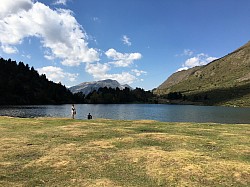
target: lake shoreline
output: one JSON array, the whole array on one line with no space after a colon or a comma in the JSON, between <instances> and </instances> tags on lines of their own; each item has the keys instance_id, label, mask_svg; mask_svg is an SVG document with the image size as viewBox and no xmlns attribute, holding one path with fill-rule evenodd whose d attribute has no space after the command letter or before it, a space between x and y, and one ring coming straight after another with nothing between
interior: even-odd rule
<instances>
[{"instance_id":1,"label":"lake shoreline","mask_svg":"<svg viewBox=\"0 0 250 187\"><path fill-rule=\"evenodd\" d=\"M33 120L31 119L40 120L67 120L83 121L90 121L88 122L95 121L100 121L104 120L117 122L121 121L129 121L127 122L136 121L138 122L143 121L163 123L170 123L187 124L205 124L230 125L250 125L250 123L228 123L210 122L188 122L183 121L179 122L173 122L161 121L150 119L135 119L137 120L129 119L120 119L102 118L95 118L90 120L86 118L87 119L81 119L77 118L73 119L68 117L25 117L7 116L0 116L0 121L1 119L1 118L18 119L27 119Z\"/></svg>"},{"instance_id":2,"label":"lake shoreline","mask_svg":"<svg viewBox=\"0 0 250 187\"><path fill-rule=\"evenodd\" d=\"M77 113L75 117L78 119L87 119L87 116L90 112L93 118L98 118L120 120L138 120L142 119L151 120L155 120L165 122L196 122L201 123L205 122L222 123L250 123L249 112L250 114L250 108L231 107L209 106L181 105L157 104L89 104L76 104L75 106ZM71 118L71 104L67 104L65 105L38 105L12 106L0 107L0 116L27 117L48 117Z\"/></svg>"}]
</instances>

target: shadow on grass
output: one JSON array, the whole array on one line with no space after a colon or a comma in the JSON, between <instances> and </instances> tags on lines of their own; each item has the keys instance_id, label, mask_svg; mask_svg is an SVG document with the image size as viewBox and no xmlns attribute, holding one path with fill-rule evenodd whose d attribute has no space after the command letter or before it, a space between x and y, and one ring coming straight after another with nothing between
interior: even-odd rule
<instances>
[{"instance_id":1,"label":"shadow on grass","mask_svg":"<svg viewBox=\"0 0 250 187\"><path fill-rule=\"evenodd\" d=\"M237 100L244 97L250 93L250 83L247 83L247 84L235 87L214 89L207 91L199 91L199 93L192 93L188 95L188 100L198 102L202 102L207 105L215 105L232 101ZM243 104L244 102L244 106L250 106L250 99L243 99L242 102Z\"/></svg>"}]
</instances>

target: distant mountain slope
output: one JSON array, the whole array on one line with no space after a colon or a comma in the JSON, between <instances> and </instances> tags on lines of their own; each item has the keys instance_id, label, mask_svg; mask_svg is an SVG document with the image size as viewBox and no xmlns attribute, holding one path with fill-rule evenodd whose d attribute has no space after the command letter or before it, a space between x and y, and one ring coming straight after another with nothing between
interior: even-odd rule
<instances>
[{"instance_id":1,"label":"distant mountain slope","mask_svg":"<svg viewBox=\"0 0 250 187\"><path fill-rule=\"evenodd\" d=\"M248 43L231 53L204 66L196 67L189 69L189 70L177 72L172 75L163 83L156 89L154 93L161 95L166 94L172 92L180 92L183 94L187 95L189 99L194 100L199 100L206 104L217 105L231 105L250 106L250 41ZM204 101L204 97L206 98Z\"/></svg>"},{"instance_id":2,"label":"distant mountain slope","mask_svg":"<svg viewBox=\"0 0 250 187\"><path fill-rule=\"evenodd\" d=\"M191 68L187 70L182 70L184 71L177 72L173 74L157 88L157 94L163 94L171 92L170 88L173 86L174 86L183 81L188 79L190 76L191 75L197 70L201 68L202 67L193 67L195 68Z\"/></svg>"},{"instance_id":3,"label":"distant mountain slope","mask_svg":"<svg viewBox=\"0 0 250 187\"><path fill-rule=\"evenodd\" d=\"M119 88L121 90L125 88L126 87L130 89L133 89L128 85L121 85L118 81L109 79L105 80L90 82L84 82L80 84L69 88L69 89L72 93L76 93L81 92L86 95L87 95L92 92L96 90L96 91L100 88L105 88L103 87L112 88Z\"/></svg>"}]
</instances>

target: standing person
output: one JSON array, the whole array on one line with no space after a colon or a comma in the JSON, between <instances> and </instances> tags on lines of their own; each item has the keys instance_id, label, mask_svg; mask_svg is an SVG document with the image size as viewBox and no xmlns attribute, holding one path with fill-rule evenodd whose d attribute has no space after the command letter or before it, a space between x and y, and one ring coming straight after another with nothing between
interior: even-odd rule
<instances>
[{"instance_id":1,"label":"standing person","mask_svg":"<svg viewBox=\"0 0 250 187\"><path fill-rule=\"evenodd\" d=\"M74 119L76 114L76 110L74 106L74 104L72 104L72 119Z\"/></svg>"}]
</instances>

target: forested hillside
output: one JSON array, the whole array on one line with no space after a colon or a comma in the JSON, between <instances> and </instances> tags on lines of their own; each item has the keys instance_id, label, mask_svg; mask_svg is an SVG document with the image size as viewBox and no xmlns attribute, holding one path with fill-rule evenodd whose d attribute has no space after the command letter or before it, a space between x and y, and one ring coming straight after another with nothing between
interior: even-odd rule
<instances>
[{"instance_id":1,"label":"forested hillside","mask_svg":"<svg viewBox=\"0 0 250 187\"><path fill-rule=\"evenodd\" d=\"M154 92L159 95L164 95L175 92L180 93L185 96L185 100L193 101L198 102L209 105L226 105L233 106L231 105L240 106L250 106L250 42L231 53L204 66L196 67L188 70L182 71L177 72L172 75L162 84Z\"/></svg>"},{"instance_id":2,"label":"forested hillside","mask_svg":"<svg viewBox=\"0 0 250 187\"><path fill-rule=\"evenodd\" d=\"M27 104L56 104L71 103L74 101L73 94L64 86L60 84L57 84L48 80L45 75L39 75L37 71L32 67L30 69L29 65L26 65L22 62L17 63L16 61L8 60L4 60L2 57L0 60L0 105Z\"/></svg>"},{"instance_id":3,"label":"forested hillside","mask_svg":"<svg viewBox=\"0 0 250 187\"><path fill-rule=\"evenodd\" d=\"M118 88L114 89L105 87L98 90L85 95L81 92L73 94L65 86L53 82L48 80L45 75L39 75L37 71L32 67L30 69L29 65L22 62L17 63L16 61L8 60L4 60L2 57L0 60L0 105L16 105L39 104L55 104L78 103L135 103L145 103L152 102L153 94L140 88L137 88L133 90L128 89L121 90Z\"/></svg>"}]
</instances>

